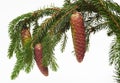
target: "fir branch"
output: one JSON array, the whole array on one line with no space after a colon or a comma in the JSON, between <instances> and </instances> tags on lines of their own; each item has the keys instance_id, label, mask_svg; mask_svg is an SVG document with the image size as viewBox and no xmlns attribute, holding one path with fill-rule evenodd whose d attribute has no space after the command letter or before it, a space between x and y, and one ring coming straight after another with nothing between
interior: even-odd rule
<instances>
[{"instance_id":1,"label":"fir branch","mask_svg":"<svg viewBox=\"0 0 120 83\"><path fill-rule=\"evenodd\" d=\"M53 71L57 71L58 65L56 62L56 59L53 55L52 58L50 62L50 67L52 70Z\"/></svg>"},{"instance_id":2,"label":"fir branch","mask_svg":"<svg viewBox=\"0 0 120 83\"><path fill-rule=\"evenodd\" d=\"M113 34L116 36L112 44L110 52L110 58L109 58L111 66L113 63L115 66L116 72L116 76L115 76L118 82L120 82L120 51L119 53L120 47L120 7L118 4L109 2L102 0L78 0L72 3L71 2L70 0L65 0L65 5L64 3L63 8L57 8L57 7L41 9L36 11L21 15L9 23L9 33L11 41L10 44L8 51L8 56L10 59L13 55L13 53L15 53L17 60L12 73L11 78L11 79L15 79L19 74L19 73L22 69L26 71L28 73L30 72L32 67L33 67L33 58L34 60L33 53L33 48L34 44L38 43L38 42L42 43L43 49L43 61L42 61L44 66L50 66L50 67L53 71L57 71L58 66L56 62L56 57L55 59L54 52L55 46L59 43L63 36L61 51L63 52L64 51L67 39L67 37L65 33L69 28L70 26L69 20L72 13L77 10L78 11L85 15L85 13L87 13L88 17L84 16L84 19L87 19L88 22L85 22L86 28L86 38L87 48L89 44L89 39L90 35L92 32L96 33L96 32L107 28L108 30L108 34ZM21 36L19 32L20 32L24 25L28 25L30 29L33 25L33 33L32 35L33 39L24 47L22 46L21 41ZM44 20L40 26L38 22L39 19L44 17L45 16L50 16L50 18L47 18L45 21ZM91 14L90 17L88 14Z\"/></svg>"},{"instance_id":3,"label":"fir branch","mask_svg":"<svg viewBox=\"0 0 120 83\"><path fill-rule=\"evenodd\" d=\"M63 35L63 38L61 46L61 52L64 52L67 41L67 36L65 32Z\"/></svg>"},{"instance_id":4,"label":"fir branch","mask_svg":"<svg viewBox=\"0 0 120 83\"><path fill-rule=\"evenodd\" d=\"M20 36L21 38L20 33L17 33L21 31L21 28L19 27L17 27L14 32L14 36L12 40L11 38L11 44L8 50L8 56L10 59L13 55L13 52L17 51L15 52L20 51L16 49L21 49L21 42L20 44L21 39Z\"/></svg>"},{"instance_id":5,"label":"fir branch","mask_svg":"<svg viewBox=\"0 0 120 83\"><path fill-rule=\"evenodd\" d=\"M39 9L39 11L36 17L36 12L34 13L30 13L24 14L18 17L12 21L10 22L9 27L9 33L11 40L11 41L8 51L8 56L10 59L13 55L13 52L15 52L17 60L16 64L13 70L11 77L11 79L15 79L18 75L20 71L20 70L25 69L26 72L29 73L33 65L33 55L31 47L31 43L27 46L24 48L22 48L21 41L21 34L17 32L21 32L21 30L23 26L32 22L35 20L36 21L37 16L40 17L41 17L45 14L46 15L48 15L55 12L59 10L58 8L47 8L49 9L41 10L41 13ZM22 50L22 55L21 53Z\"/></svg>"},{"instance_id":6,"label":"fir branch","mask_svg":"<svg viewBox=\"0 0 120 83\"><path fill-rule=\"evenodd\" d=\"M88 11L89 12L98 12L97 7L96 7L98 2L97 0L94 4L93 2L95 1L91 0L79 0L74 3L73 4L78 6L77 11L82 12ZM96 5L95 6L95 4L96 4Z\"/></svg>"},{"instance_id":7,"label":"fir branch","mask_svg":"<svg viewBox=\"0 0 120 83\"><path fill-rule=\"evenodd\" d=\"M70 17L74 10L75 12L76 8L77 7L70 7L65 11L64 12L64 13L60 18L55 21L55 22L51 27L51 28L54 32L55 33L59 32L61 29L65 29L63 30L68 29L70 29L63 26L63 25L67 24L70 25L69 21L70 19Z\"/></svg>"},{"instance_id":8,"label":"fir branch","mask_svg":"<svg viewBox=\"0 0 120 83\"><path fill-rule=\"evenodd\" d=\"M61 9L57 7L52 7L54 8L47 8L35 11L34 12L35 15L39 17L38 18L42 17L43 16L50 16L55 13L60 11Z\"/></svg>"},{"instance_id":9,"label":"fir branch","mask_svg":"<svg viewBox=\"0 0 120 83\"><path fill-rule=\"evenodd\" d=\"M42 39L46 34L49 28L53 22L53 19L51 18L47 18L42 24L34 29L32 30L34 30L33 33L33 43L39 42L39 40L42 41Z\"/></svg>"},{"instance_id":10,"label":"fir branch","mask_svg":"<svg viewBox=\"0 0 120 83\"><path fill-rule=\"evenodd\" d=\"M10 44L8 50L8 54L9 60L13 55L13 54L16 44L16 39L14 37L10 42Z\"/></svg>"},{"instance_id":11,"label":"fir branch","mask_svg":"<svg viewBox=\"0 0 120 83\"><path fill-rule=\"evenodd\" d=\"M90 41L89 37L90 39L90 34L93 33L95 33L103 29L109 28L108 27L108 22L102 17L100 17L102 16L97 13L93 12L87 12L89 11L85 12L82 12L84 17L84 21L86 22L84 22L86 29L86 49L89 50L89 44L90 46L89 39Z\"/></svg>"},{"instance_id":12,"label":"fir branch","mask_svg":"<svg viewBox=\"0 0 120 83\"><path fill-rule=\"evenodd\" d=\"M93 28L90 28L94 30L91 30L91 32L96 33L96 32L101 30L104 29L108 28L108 22L104 22L102 23L101 23L97 25L92 27Z\"/></svg>"},{"instance_id":13,"label":"fir branch","mask_svg":"<svg viewBox=\"0 0 120 83\"><path fill-rule=\"evenodd\" d=\"M89 49L90 42L88 41L90 41L90 37L91 31L86 29L86 51L90 50Z\"/></svg>"},{"instance_id":14,"label":"fir branch","mask_svg":"<svg viewBox=\"0 0 120 83\"><path fill-rule=\"evenodd\" d=\"M52 47L52 51L54 52L54 50L55 46L59 43L62 37L63 33L58 33L54 35L51 43ZM56 62L55 61L56 59L53 55L52 58L50 62L50 67L51 67L53 71L57 71L58 66Z\"/></svg>"},{"instance_id":15,"label":"fir branch","mask_svg":"<svg viewBox=\"0 0 120 83\"><path fill-rule=\"evenodd\" d=\"M61 39L62 32L63 33L67 30L65 30L67 26L68 28L68 20L63 20L67 17L71 17L66 15L71 13L69 12L71 12L72 14L73 10L69 11L67 11L70 13L65 13L65 15L64 15L57 21L55 21L55 22L50 29L56 29L53 31L55 32L51 34L51 32L54 32L51 30L49 30L48 34L50 35L45 36L42 40L43 43L47 43L43 45L44 48L43 49L43 55L48 56L44 58L43 57L43 65L44 63L48 63L46 64L50 63L49 64L53 71L56 71L57 69L57 64L53 58L55 57L52 57L54 53L53 54L54 48L56 45ZM46 52L45 51L44 53L45 49L47 49ZM47 39L47 41L43 40L46 39ZM47 45L47 47L44 46L45 45ZM52 49L49 51L47 50ZM61 24L62 21L63 24ZM61 29L59 29L60 26ZM44 61L48 61L46 62L44 62ZM61 28L62 27L64 28ZM49 44L50 43L52 44Z\"/></svg>"},{"instance_id":16,"label":"fir branch","mask_svg":"<svg viewBox=\"0 0 120 83\"><path fill-rule=\"evenodd\" d=\"M109 17L107 17L111 19L109 20L112 20L116 27L117 28L120 30L120 26L115 17L111 12L112 11L109 11L105 4L106 3L102 0L99 0L100 3L104 10L107 14Z\"/></svg>"},{"instance_id":17,"label":"fir branch","mask_svg":"<svg viewBox=\"0 0 120 83\"><path fill-rule=\"evenodd\" d=\"M17 56L17 60L12 73L11 78L11 79L15 79L19 74L21 69L22 70L23 69L25 64L24 65L24 60L23 53L20 51L18 51L16 52Z\"/></svg>"},{"instance_id":18,"label":"fir branch","mask_svg":"<svg viewBox=\"0 0 120 83\"><path fill-rule=\"evenodd\" d=\"M34 19L33 20L35 23L37 19L37 21L44 16L50 16L55 13L60 11L61 9L57 7L52 7L54 8L47 8L34 11L32 16L34 17L30 17Z\"/></svg>"},{"instance_id":19,"label":"fir branch","mask_svg":"<svg viewBox=\"0 0 120 83\"><path fill-rule=\"evenodd\" d=\"M27 45L24 49L19 42L18 44L17 42L15 52L17 60L12 73L11 78L11 79L15 79L19 74L19 73L22 69L26 71L26 73L29 73L30 72L32 67L33 67L33 55L31 47L30 49L31 43L31 42L28 44Z\"/></svg>"},{"instance_id":20,"label":"fir branch","mask_svg":"<svg viewBox=\"0 0 120 83\"><path fill-rule=\"evenodd\" d=\"M60 13L60 10L57 12L53 12L55 13L53 14L52 15L49 19L48 17L45 21L44 19L43 23L39 26L35 26L33 30L33 41L34 39L33 43L35 40L35 42L42 39L42 38L46 33L53 22L55 18L55 16L57 16L57 15L59 11ZM57 17L56 17L56 18L57 18Z\"/></svg>"},{"instance_id":21,"label":"fir branch","mask_svg":"<svg viewBox=\"0 0 120 83\"><path fill-rule=\"evenodd\" d=\"M54 55L54 49L57 44L61 39L62 37L62 33L51 34L50 31L42 40L41 42L43 46L43 64L46 66L50 65L50 67L53 71L57 71L58 66L56 62L56 58L52 55ZM61 31L60 30L60 32L61 32Z\"/></svg>"},{"instance_id":22,"label":"fir branch","mask_svg":"<svg viewBox=\"0 0 120 83\"><path fill-rule=\"evenodd\" d=\"M96 14L97 12L99 16L100 15L104 20L108 22L108 25L109 29L112 29L113 32L118 33L119 33L119 32L120 27L119 29L120 24L119 26L120 19L119 21L119 16L114 13L111 9L112 8L108 7L108 3L107 5L108 2L101 0L92 0L91 3L96 7L97 11ZM111 3L111 2L109 3L114 4L116 3ZM108 30L110 31L112 30Z\"/></svg>"},{"instance_id":23,"label":"fir branch","mask_svg":"<svg viewBox=\"0 0 120 83\"><path fill-rule=\"evenodd\" d=\"M21 69L23 69L24 65L19 63L21 63L22 62L23 64L22 60L23 59L17 61L15 66L14 67L11 77L12 80L16 78L19 74Z\"/></svg>"},{"instance_id":24,"label":"fir branch","mask_svg":"<svg viewBox=\"0 0 120 83\"><path fill-rule=\"evenodd\" d=\"M30 64L26 64L24 69L26 73L30 73L30 72L33 67L34 63L33 60Z\"/></svg>"},{"instance_id":25,"label":"fir branch","mask_svg":"<svg viewBox=\"0 0 120 83\"><path fill-rule=\"evenodd\" d=\"M56 29L58 29L59 30L59 27L61 27L59 25L62 25L60 24L61 22L60 22L62 20L62 23L65 24L65 18L64 17L67 17L68 14L69 14L71 11L68 11L68 10L70 10L71 8L74 8L72 9L73 12L73 9L75 10L76 7L69 7L69 8L64 8L58 12L56 12L56 13L52 14L52 16L50 18L48 18L45 21L43 21L43 23L38 27L34 29L34 31L33 31L33 39L34 41L41 41L43 36L44 37L47 33L50 28L52 28L52 27L54 28L57 27ZM69 13L65 14L66 11ZM56 32L57 30L54 30ZM62 15L64 15L62 16ZM64 14L65 14L65 15ZM59 27L58 26L59 26Z\"/></svg>"},{"instance_id":26,"label":"fir branch","mask_svg":"<svg viewBox=\"0 0 120 83\"><path fill-rule=\"evenodd\" d=\"M21 25L18 25L18 23L20 20L21 19L24 17L28 16L30 13L29 14L25 14L21 16L17 17L17 18L10 22L9 26L9 30L8 30L11 41L8 51L8 56L10 59L13 55L14 50L16 47L16 42L17 42L19 37L19 33L17 33L21 30L19 29ZM18 29L17 30L17 28L18 28Z\"/></svg>"},{"instance_id":27,"label":"fir branch","mask_svg":"<svg viewBox=\"0 0 120 83\"><path fill-rule=\"evenodd\" d=\"M31 44L32 46L32 41L30 41L23 47L22 51L23 49L24 60L25 64L24 62L25 66L25 70L28 74L33 66L33 61L34 57L33 54L34 56L33 51Z\"/></svg>"},{"instance_id":28,"label":"fir branch","mask_svg":"<svg viewBox=\"0 0 120 83\"><path fill-rule=\"evenodd\" d=\"M120 54L119 51L119 46L115 38L114 39L111 46L110 54L110 58L109 58L111 66L113 64L115 64L118 62L116 60L119 54Z\"/></svg>"},{"instance_id":29,"label":"fir branch","mask_svg":"<svg viewBox=\"0 0 120 83\"><path fill-rule=\"evenodd\" d=\"M54 52L53 52L55 45L53 45L57 42L54 40L52 41L52 37L48 35L47 36L43 38L43 42L41 42L43 46L43 65L48 66L49 64L52 68L52 70L56 70L58 68L55 66L51 66L56 63L57 64L54 59L55 59L53 55L54 55ZM53 42L54 41L54 44ZM54 62L53 63L53 61L54 61ZM54 68L53 69L53 67L54 67Z\"/></svg>"},{"instance_id":30,"label":"fir branch","mask_svg":"<svg viewBox=\"0 0 120 83\"><path fill-rule=\"evenodd\" d=\"M109 10L110 11L114 13L116 13L114 14L119 16L120 14L120 7L117 3L113 2L115 3L111 2L106 2L107 7Z\"/></svg>"},{"instance_id":31,"label":"fir branch","mask_svg":"<svg viewBox=\"0 0 120 83\"><path fill-rule=\"evenodd\" d=\"M27 20L27 23L31 23L32 22L37 20L35 19L39 20L37 19L44 16L42 15L50 15L54 13L55 12L60 10L61 9L56 7L54 8L48 8L41 10L34 11L33 13L29 12L31 13L24 14L20 16L19 16L11 21L9 25L9 34L11 39L13 39L13 38L15 34L15 28L16 28L20 25L22 24L23 26L26 22Z\"/></svg>"},{"instance_id":32,"label":"fir branch","mask_svg":"<svg viewBox=\"0 0 120 83\"><path fill-rule=\"evenodd\" d=\"M116 36L113 41L111 47L110 54L109 52L110 56L109 61L110 61L110 65L114 64L116 72L116 76L115 77L118 83L120 82L120 35L118 36Z\"/></svg>"},{"instance_id":33,"label":"fir branch","mask_svg":"<svg viewBox=\"0 0 120 83\"><path fill-rule=\"evenodd\" d=\"M9 31L8 29L11 40L14 35L16 27L19 27L20 23L20 21L23 21L23 19L30 17L32 14L33 13L26 13L28 14L24 14L20 16L19 16L11 21L9 25ZM26 21L24 21L24 22L25 22Z\"/></svg>"},{"instance_id":34,"label":"fir branch","mask_svg":"<svg viewBox=\"0 0 120 83\"><path fill-rule=\"evenodd\" d=\"M28 24L33 22L37 20L35 19L39 20L38 19L43 17L44 16L48 16L58 11L60 11L60 8L55 7L53 8L49 8L37 10L30 13L24 14L18 17L14 20L11 22L13 25L18 25L20 23L26 23L24 22L28 23ZM17 24L13 24L15 22L19 23Z\"/></svg>"},{"instance_id":35,"label":"fir branch","mask_svg":"<svg viewBox=\"0 0 120 83\"><path fill-rule=\"evenodd\" d=\"M17 25L17 26L16 25L14 30L14 37L12 37L13 39L12 40L14 40L14 41L11 42L15 43L15 45L13 44L14 45L14 49L12 49L12 52L11 49L9 49L10 52L9 53L11 53L11 55L9 55L10 59L14 55L12 54L14 51L17 59L16 65L14 67L13 71L11 76L11 79L15 79L19 75L20 70L24 69L25 66L26 66L26 63L25 63L25 56L24 55L31 52L27 52L27 53L26 52L23 52L22 43L21 43L21 34L20 33L21 32L22 26L20 25L19 26ZM30 71L30 67L28 68L28 66L27 65L26 72L29 72ZM10 48L13 48L11 44ZM27 64L30 65L30 64ZM14 41L16 41L14 42ZM19 32L19 33L18 33ZM14 39L15 39L15 40ZM28 57L27 57L28 58Z\"/></svg>"}]
</instances>

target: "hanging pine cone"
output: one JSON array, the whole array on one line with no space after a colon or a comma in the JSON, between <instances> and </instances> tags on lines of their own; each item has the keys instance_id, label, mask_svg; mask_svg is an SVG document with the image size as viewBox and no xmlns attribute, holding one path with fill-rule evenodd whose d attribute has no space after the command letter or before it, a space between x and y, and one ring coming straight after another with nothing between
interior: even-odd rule
<instances>
[{"instance_id":1,"label":"hanging pine cone","mask_svg":"<svg viewBox=\"0 0 120 83\"><path fill-rule=\"evenodd\" d=\"M23 47L24 57L25 64L29 65L28 66L32 64L33 57L32 59L33 56L32 53L31 43L32 39L30 31L31 30L27 27L23 27L21 33L22 47Z\"/></svg>"},{"instance_id":2,"label":"hanging pine cone","mask_svg":"<svg viewBox=\"0 0 120 83\"><path fill-rule=\"evenodd\" d=\"M22 41L22 45L24 46L28 44L31 40L31 36L29 28L26 27L22 29L21 33Z\"/></svg>"},{"instance_id":3,"label":"hanging pine cone","mask_svg":"<svg viewBox=\"0 0 120 83\"><path fill-rule=\"evenodd\" d=\"M34 50L35 60L36 62L38 67L43 75L48 76L48 67L43 66L42 61L42 45L39 43L35 45Z\"/></svg>"},{"instance_id":4,"label":"hanging pine cone","mask_svg":"<svg viewBox=\"0 0 120 83\"><path fill-rule=\"evenodd\" d=\"M74 12L71 16L71 20L70 21L71 25L71 29L73 41L74 48L76 57L79 63L80 62L83 60L85 54L86 46L85 34L85 30L84 23L82 15L78 12Z\"/></svg>"}]
</instances>

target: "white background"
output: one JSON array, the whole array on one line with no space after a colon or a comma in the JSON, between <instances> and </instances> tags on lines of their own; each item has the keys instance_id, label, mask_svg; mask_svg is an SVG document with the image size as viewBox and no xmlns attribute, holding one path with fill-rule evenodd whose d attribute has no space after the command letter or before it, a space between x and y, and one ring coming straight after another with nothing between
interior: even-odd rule
<instances>
[{"instance_id":1,"label":"white background","mask_svg":"<svg viewBox=\"0 0 120 83\"><path fill-rule=\"evenodd\" d=\"M20 72L19 76L15 80L11 80L10 77L12 71L15 63L16 62L16 58L14 56L12 59L8 59L7 54L7 52L10 41L8 33L8 26L9 22L18 16L23 14L29 12L45 7L50 7L51 4L53 4L58 7L61 7L63 4L63 0L1 0L0 3L0 83L30 83L65 83L63 82L70 83L115 83L115 81L113 77L114 73L113 73L114 68L113 67L109 65L109 55L110 45L112 41L112 37L108 37L105 30L99 32L94 35L91 35L90 44L90 48L88 52L87 51L85 57L82 63L79 63L77 62L75 57L72 52L73 50L72 40L71 35L71 31L68 31L69 36L68 37L68 41L67 46L64 53L61 53L59 49L60 47L60 45L57 46L55 51L55 55L57 59L57 64L58 62L59 68L57 72L50 71L52 70L50 68L49 72L49 76L48 77L44 77L40 72L36 64L34 66L32 71L28 74L27 74L23 71ZM114 0L114 1L119 3L120 4L119 0Z\"/></svg>"}]
</instances>

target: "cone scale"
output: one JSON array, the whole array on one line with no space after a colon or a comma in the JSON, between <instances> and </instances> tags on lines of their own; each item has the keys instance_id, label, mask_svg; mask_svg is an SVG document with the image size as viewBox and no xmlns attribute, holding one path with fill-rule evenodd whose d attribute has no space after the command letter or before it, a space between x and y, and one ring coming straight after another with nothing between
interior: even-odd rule
<instances>
[{"instance_id":1,"label":"cone scale","mask_svg":"<svg viewBox=\"0 0 120 83\"><path fill-rule=\"evenodd\" d=\"M71 16L70 22L71 26L71 28L73 43L75 52L76 58L78 62L82 62L85 54L86 46L85 34L85 30L84 23L82 15L78 12L74 12Z\"/></svg>"},{"instance_id":2,"label":"cone scale","mask_svg":"<svg viewBox=\"0 0 120 83\"><path fill-rule=\"evenodd\" d=\"M43 67L42 60L42 56L43 58L42 53L42 45L39 43L35 45L34 50L35 60L38 67L41 72L44 76L48 76L48 67L44 66Z\"/></svg>"}]
</instances>

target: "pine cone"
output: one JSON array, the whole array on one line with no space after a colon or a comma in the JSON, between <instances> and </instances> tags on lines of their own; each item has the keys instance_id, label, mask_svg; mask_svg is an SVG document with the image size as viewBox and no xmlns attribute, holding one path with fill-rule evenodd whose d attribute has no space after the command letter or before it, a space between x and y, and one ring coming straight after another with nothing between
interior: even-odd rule
<instances>
[{"instance_id":1,"label":"pine cone","mask_svg":"<svg viewBox=\"0 0 120 83\"><path fill-rule=\"evenodd\" d=\"M23 48L22 48L24 51L23 50L24 54L24 60L26 65L27 63L27 67L28 66L32 64L33 57L32 59L33 54L32 56L32 50L33 52L31 45L32 37L31 36L30 29L27 27L23 27L21 31L21 35L22 45Z\"/></svg>"},{"instance_id":2,"label":"pine cone","mask_svg":"<svg viewBox=\"0 0 120 83\"><path fill-rule=\"evenodd\" d=\"M22 45L24 46L29 43L27 42L30 42L31 38L31 36L29 28L23 28L21 32L22 41Z\"/></svg>"},{"instance_id":3,"label":"pine cone","mask_svg":"<svg viewBox=\"0 0 120 83\"><path fill-rule=\"evenodd\" d=\"M78 62L82 62L85 54L86 48L85 32L85 30L84 23L82 15L78 12L74 12L71 16L71 20L70 21L71 25L71 29L73 41L74 48L76 57Z\"/></svg>"},{"instance_id":4,"label":"pine cone","mask_svg":"<svg viewBox=\"0 0 120 83\"><path fill-rule=\"evenodd\" d=\"M43 75L48 76L48 67L43 66L42 61L42 45L39 43L35 45L34 50L35 60L36 62L38 67Z\"/></svg>"}]
</instances>

